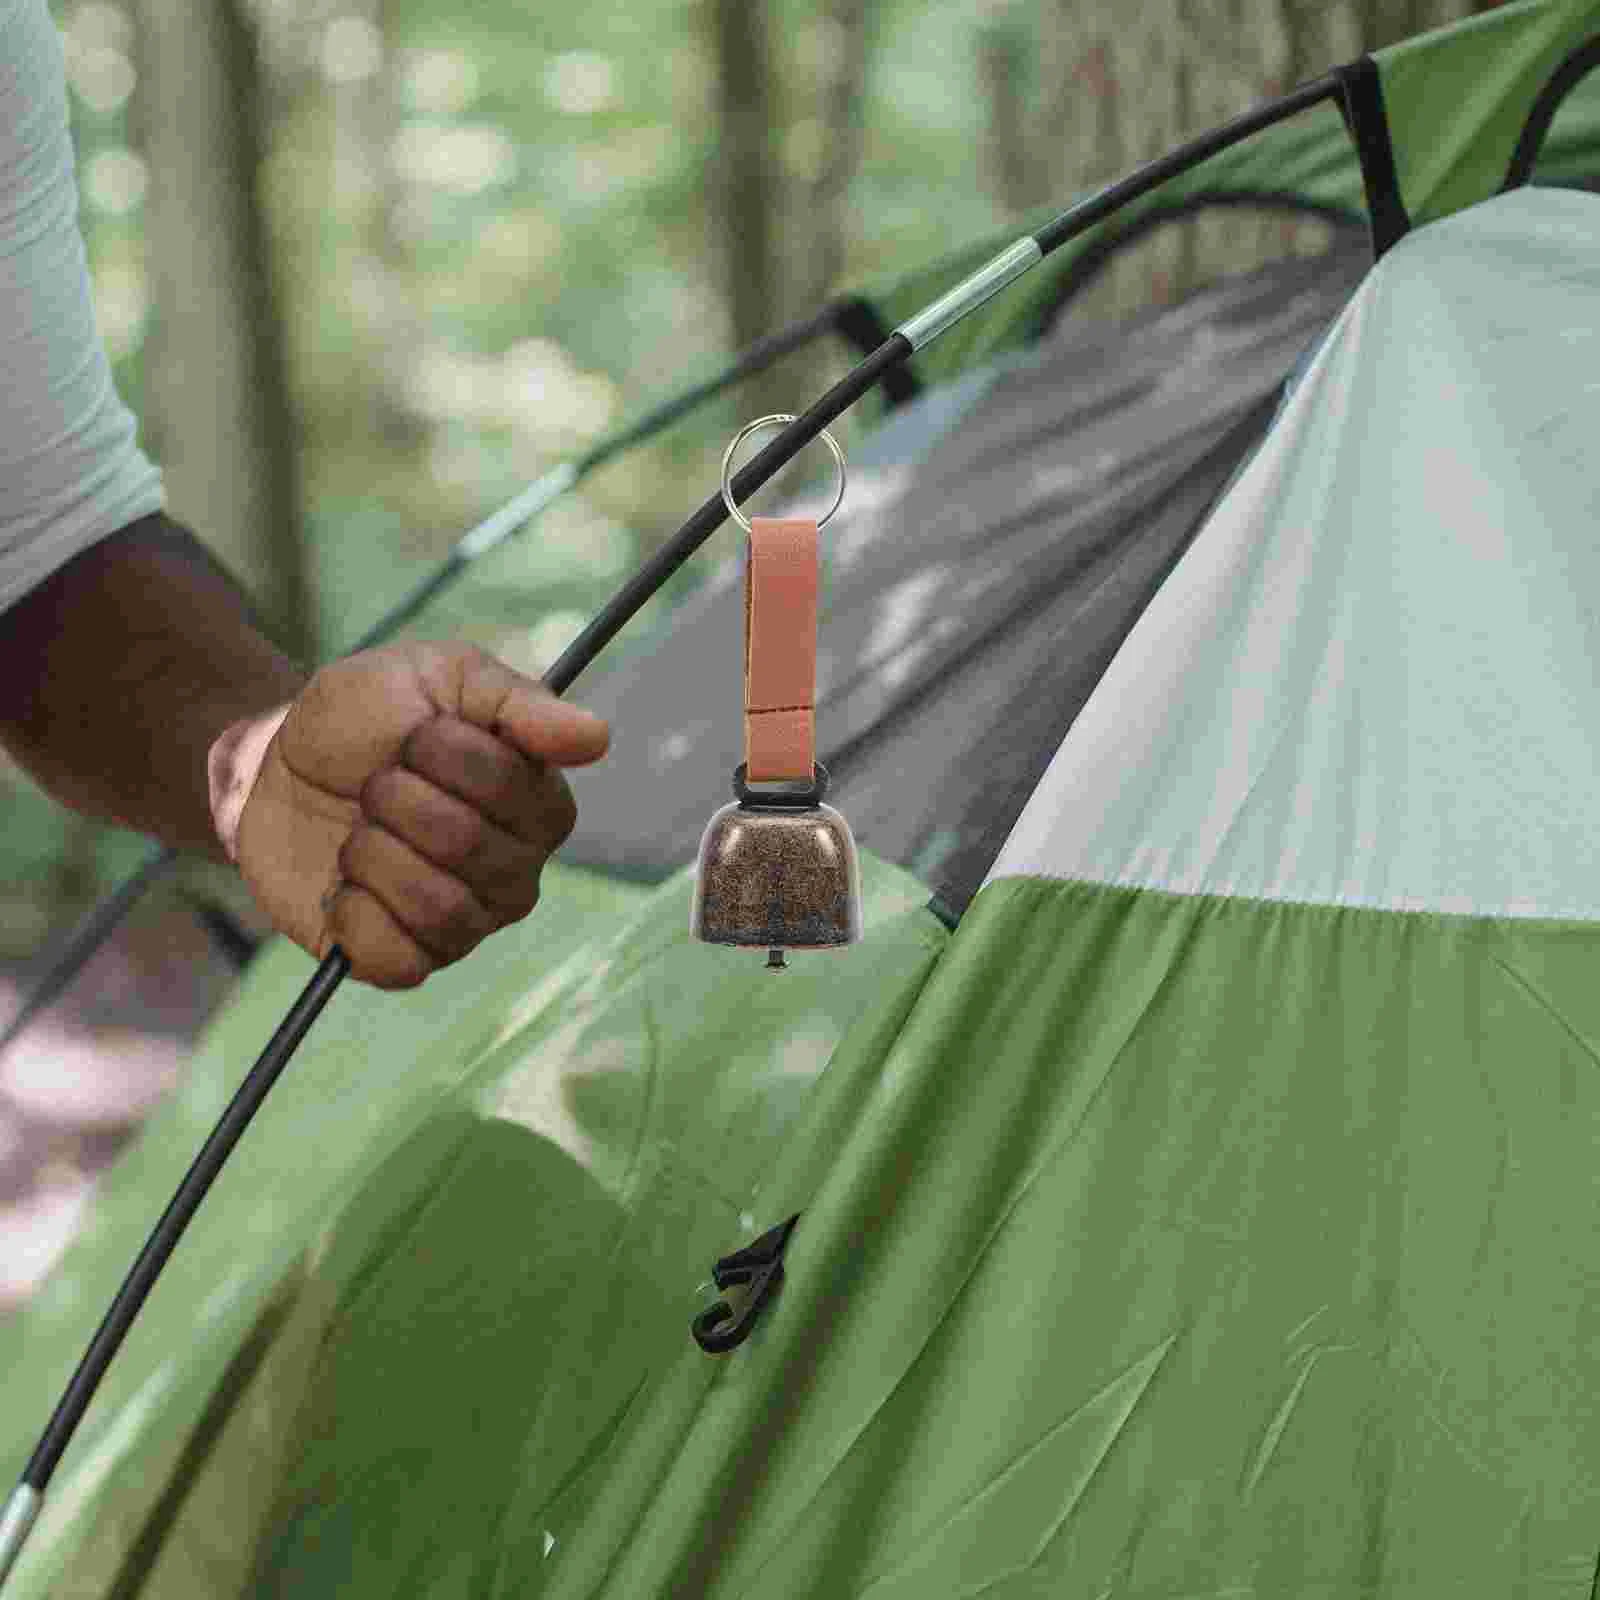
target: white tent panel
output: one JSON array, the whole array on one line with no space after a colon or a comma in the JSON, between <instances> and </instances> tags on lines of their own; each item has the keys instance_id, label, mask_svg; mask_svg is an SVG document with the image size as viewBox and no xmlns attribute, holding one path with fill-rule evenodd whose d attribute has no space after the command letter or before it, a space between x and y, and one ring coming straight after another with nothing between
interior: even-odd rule
<instances>
[{"instance_id":1,"label":"white tent panel","mask_svg":"<svg viewBox=\"0 0 1600 1600\"><path fill-rule=\"evenodd\" d=\"M985 881L1022 874L1301 902L1515 916L1595 918L1600 907L1600 197L1524 188L1413 232L1369 273L1267 440L1134 629L1068 735Z\"/></svg>"}]
</instances>

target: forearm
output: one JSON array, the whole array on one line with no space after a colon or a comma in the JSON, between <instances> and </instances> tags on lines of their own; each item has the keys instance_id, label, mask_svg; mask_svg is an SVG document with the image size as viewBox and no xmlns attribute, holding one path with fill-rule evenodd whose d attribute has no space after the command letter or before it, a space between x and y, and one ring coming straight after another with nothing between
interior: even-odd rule
<instances>
[{"instance_id":1,"label":"forearm","mask_svg":"<svg viewBox=\"0 0 1600 1600\"><path fill-rule=\"evenodd\" d=\"M147 518L85 552L0 617L0 743L58 800L75 810L156 835L174 846L221 859L208 802L207 755L212 741L233 722L295 697L307 676L259 631L241 594L191 537L161 517Z\"/></svg>"}]
</instances>

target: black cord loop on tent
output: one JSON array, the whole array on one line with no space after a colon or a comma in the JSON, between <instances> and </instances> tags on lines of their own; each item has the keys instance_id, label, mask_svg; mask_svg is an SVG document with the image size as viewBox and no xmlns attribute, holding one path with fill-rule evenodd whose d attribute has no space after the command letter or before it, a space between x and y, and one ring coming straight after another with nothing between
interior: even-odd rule
<instances>
[{"instance_id":1,"label":"black cord loop on tent","mask_svg":"<svg viewBox=\"0 0 1600 1600\"><path fill-rule=\"evenodd\" d=\"M1381 258L1412 226L1401 194L1394 153L1383 98L1381 76L1376 62L1369 54L1334 71L1339 87L1339 105L1348 130L1356 147L1366 198L1374 261Z\"/></svg>"},{"instance_id":2,"label":"black cord loop on tent","mask_svg":"<svg viewBox=\"0 0 1600 1600\"><path fill-rule=\"evenodd\" d=\"M892 331L869 300L858 296L841 301L836 308L836 330L863 355L869 355L889 338ZM881 385L887 406L892 409L913 399L922 392L922 381L908 364L892 368L884 374Z\"/></svg>"},{"instance_id":3,"label":"black cord loop on tent","mask_svg":"<svg viewBox=\"0 0 1600 1600\"><path fill-rule=\"evenodd\" d=\"M781 1286L784 1278L783 1253L800 1214L796 1214L746 1246L719 1259L712 1268L713 1285L721 1292L741 1287L746 1292L737 1308L725 1298L716 1301L694 1318L690 1329L697 1344L709 1355L728 1354L747 1339L766 1304Z\"/></svg>"},{"instance_id":4,"label":"black cord loop on tent","mask_svg":"<svg viewBox=\"0 0 1600 1600\"><path fill-rule=\"evenodd\" d=\"M1573 49L1559 64L1538 95L1524 124L1510 162L1501 193L1523 186L1530 181L1540 150L1562 102L1578 83L1600 64L1600 35Z\"/></svg>"},{"instance_id":5,"label":"black cord loop on tent","mask_svg":"<svg viewBox=\"0 0 1600 1600\"><path fill-rule=\"evenodd\" d=\"M149 1237L91 1341L24 1470L19 1489L42 1495L105 1373L160 1272L232 1150L305 1035L351 969L348 956L336 945L326 956L245 1079ZM1128 203L1250 135L1344 92L1338 73L1319 78L1196 139L1082 201L1031 236L1042 257L1101 222ZM555 695L562 695L600 652L706 539L729 519L720 485L669 541L632 576L553 664L542 680ZM914 347L897 331L799 417L789 423L736 474L731 484L735 500L747 500L832 421L909 359ZM816 321L835 325L831 311ZM676 414L677 404L669 404L662 413Z\"/></svg>"}]
</instances>

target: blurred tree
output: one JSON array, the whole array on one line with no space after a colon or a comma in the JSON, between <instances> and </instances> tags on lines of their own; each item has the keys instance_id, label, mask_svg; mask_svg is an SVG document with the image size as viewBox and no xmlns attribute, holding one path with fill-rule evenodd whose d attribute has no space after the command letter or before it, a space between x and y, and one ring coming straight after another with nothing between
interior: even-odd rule
<instances>
[{"instance_id":1,"label":"blurred tree","mask_svg":"<svg viewBox=\"0 0 1600 1600\"><path fill-rule=\"evenodd\" d=\"M308 563L303 541L294 425L281 342L281 319L257 183L264 140L261 77L254 29L239 0L135 0L140 64L134 112L151 173L146 218L154 317L145 355L144 421L147 441L163 467L170 510L213 544L251 592L281 644L304 659L315 653Z\"/></svg>"},{"instance_id":2,"label":"blurred tree","mask_svg":"<svg viewBox=\"0 0 1600 1600\"><path fill-rule=\"evenodd\" d=\"M714 0L714 33L720 138L711 225L719 243L720 273L734 343L740 347L825 303L846 270L853 228L849 189L862 160L869 35L867 0L822 0L805 24L794 31L797 48L780 56L772 45L772 6L747 0ZM753 384L740 406L753 413L794 408L797 395L811 392L819 369L816 359L791 363Z\"/></svg>"},{"instance_id":3,"label":"blurred tree","mask_svg":"<svg viewBox=\"0 0 1600 1600\"><path fill-rule=\"evenodd\" d=\"M711 228L720 247L722 284L735 345L741 347L780 324L783 274L779 253L782 230L782 198L779 187L775 74L767 5L746 0L713 0L712 14L717 71L718 161L714 176L715 201L710 214ZM783 403L764 397L753 409L767 412Z\"/></svg>"},{"instance_id":4,"label":"blurred tree","mask_svg":"<svg viewBox=\"0 0 1600 1600\"><path fill-rule=\"evenodd\" d=\"M809 41L810 71L806 94L810 103L791 124L786 135L786 166L792 178L790 209L795 231L804 235L784 254L790 266L789 308L794 315L822 302L836 287L845 269L852 232L848 194L862 158L869 33L866 0L821 0L815 21L803 37Z\"/></svg>"}]
</instances>

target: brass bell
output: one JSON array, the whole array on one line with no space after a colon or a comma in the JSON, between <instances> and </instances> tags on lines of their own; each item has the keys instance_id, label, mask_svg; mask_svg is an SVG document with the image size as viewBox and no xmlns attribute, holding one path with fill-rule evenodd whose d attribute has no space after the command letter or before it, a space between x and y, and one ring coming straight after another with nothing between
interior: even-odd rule
<instances>
[{"instance_id":1,"label":"brass bell","mask_svg":"<svg viewBox=\"0 0 1600 1600\"><path fill-rule=\"evenodd\" d=\"M745 759L733 774L736 803L719 809L702 833L690 931L703 942L768 948L768 967L782 969L784 948L819 949L849 944L861 938L859 863L850 828L840 813L822 803L829 776L814 754L814 737L819 530L843 499L845 474L844 454L824 428L820 435L839 464L839 489L824 518L746 518L735 502L729 473L741 440L760 429L797 420L790 414L774 414L747 425L731 442L723 456L721 490L728 511L750 536L745 576ZM752 791L746 777L757 772L760 792Z\"/></svg>"},{"instance_id":2,"label":"brass bell","mask_svg":"<svg viewBox=\"0 0 1600 1600\"><path fill-rule=\"evenodd\" d=\"M746 765L741 763L733 776L736 802L720 808L707 825L700 845L691 924L693 935L706 942L769 948L768 967L783 968L783 949L821 949L853 943L861 937L860 875L856 846L844 815L822 803L829 777L824 766L815 762L811 784L765 786L753 793L746 780Z\"/></svg>"}]
</instances>

